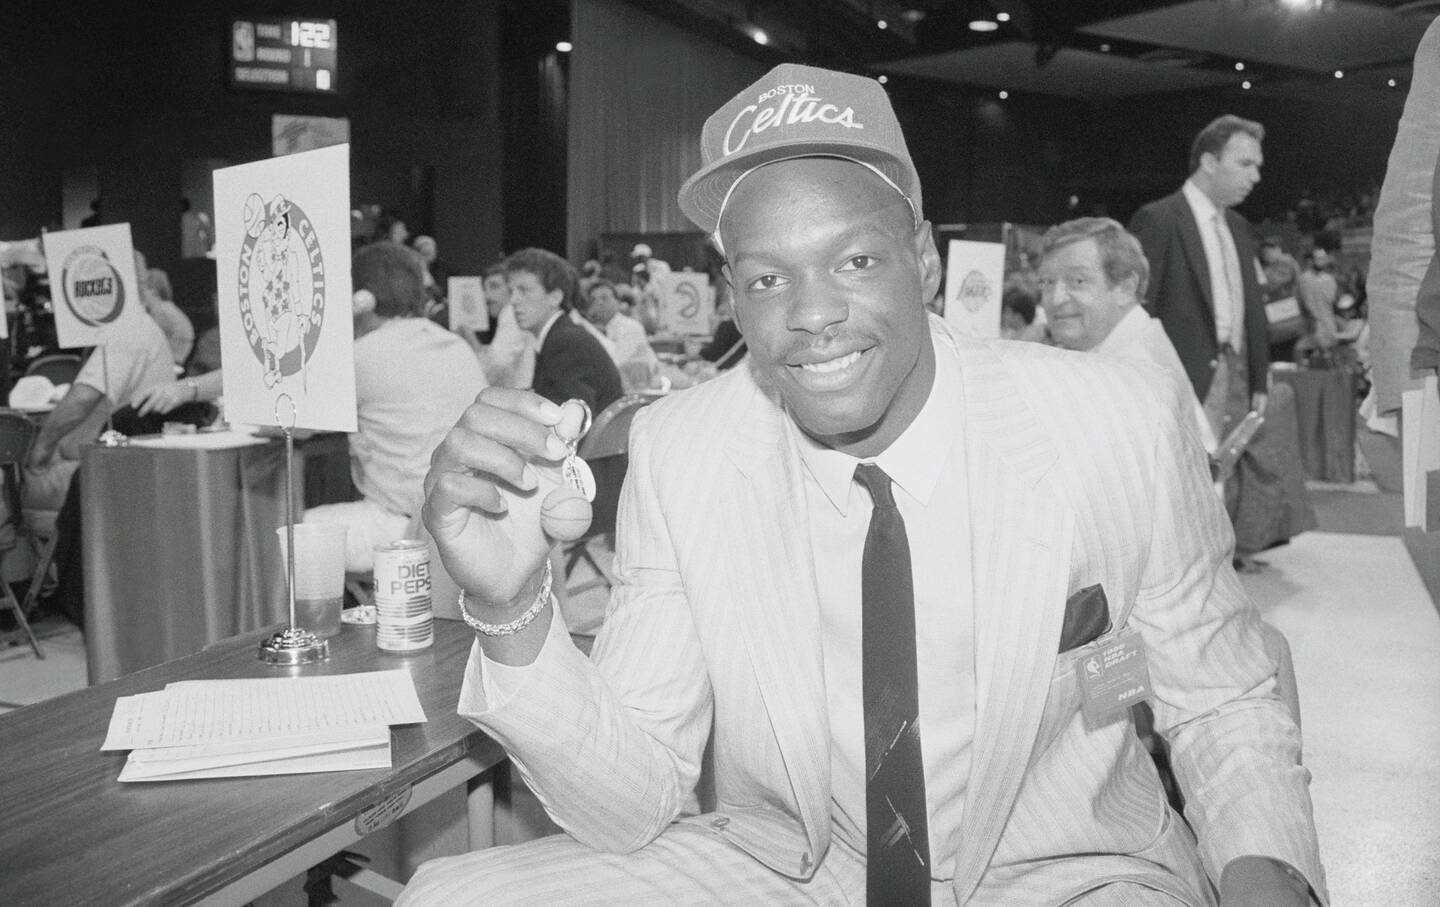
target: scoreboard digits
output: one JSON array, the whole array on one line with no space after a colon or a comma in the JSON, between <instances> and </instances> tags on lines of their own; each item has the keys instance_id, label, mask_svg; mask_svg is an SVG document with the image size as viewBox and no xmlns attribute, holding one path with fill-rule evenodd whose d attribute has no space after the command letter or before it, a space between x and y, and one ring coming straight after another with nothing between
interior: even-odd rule
<instances>
[{"instance_id":1,"label":"scoreboard digits","mask_svg":"<svg viewBox=\"0 0 1440 907\"><path fill-rule=\"evenodd\" d=\"M337 39L335 20L276 18L235 18L231 20L229 73L232 87L282 91L333 94L336 90Z\"/></svg>"}]
</instances>

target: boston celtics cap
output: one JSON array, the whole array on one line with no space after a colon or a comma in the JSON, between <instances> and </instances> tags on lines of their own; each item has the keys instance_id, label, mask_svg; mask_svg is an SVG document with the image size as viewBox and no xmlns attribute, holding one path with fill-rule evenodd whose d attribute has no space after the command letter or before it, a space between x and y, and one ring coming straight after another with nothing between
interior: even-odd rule
<instances>
[{"instance_id":1,"label":"boston celtics cap","mask_svg":"<svg viewBox=\"0 0 1440 907\"><path fill-rule=\"evenodd\" d=\"M715 234L726 204L737 183L756 168L787 159L818 156L849 159L879 175L909 202L917 223L922 219L920 182L885 89L873 78L794 64L781 64L708 117L701 138L702 166L681 188L678 199L682 211L705 232Z\"/></svg>"}]
</instances>

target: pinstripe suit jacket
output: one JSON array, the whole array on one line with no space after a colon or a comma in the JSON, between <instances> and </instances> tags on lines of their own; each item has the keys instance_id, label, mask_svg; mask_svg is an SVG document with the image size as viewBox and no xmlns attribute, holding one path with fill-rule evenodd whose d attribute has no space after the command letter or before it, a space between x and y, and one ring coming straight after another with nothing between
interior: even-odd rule
<instances>
[{"instance_id":1,"label":"pinstripe suit jacket","mask_svg":"<svg viewBox=\"0 0 1440 907\"><path fill-rule=\"evenodd\" d=\"M965 394L956 409L971 494L972 550L955 552L973 566L977 711L962 853L953 883L960 904L1056 904L1110 879L1133 879L1193 904L1211 903L1207 882L1235 855L1269 854L1293 864L1324 890L1297 730L1274 692L1275 665L1259 636L1259 620L1230 568L1231 536L1173 380L1151 366L1015 343L970 341L932 319L937 355L957 355ZM621 852L643 847L684 811L712 731L716 811L680 820L703 824L784 875L808 877L830 844L829 732L822 672L818 608L799 461L783 435L783 410L742 369L657 403L637 417L618 526L617 585L591 661L553 635L523 685L504 703L489 709L472 662L461 710L505 744L555 819L575 837L599 849ZM1123 718L1092 730L1083 721L1071 653L1056 653L1067 596L1097 582L1107 593L1113 624L1138 627L1149 648L1157 725L1168 734L1200 847L1169 809L1148 756Z\"/></svg>"}]
</instances>

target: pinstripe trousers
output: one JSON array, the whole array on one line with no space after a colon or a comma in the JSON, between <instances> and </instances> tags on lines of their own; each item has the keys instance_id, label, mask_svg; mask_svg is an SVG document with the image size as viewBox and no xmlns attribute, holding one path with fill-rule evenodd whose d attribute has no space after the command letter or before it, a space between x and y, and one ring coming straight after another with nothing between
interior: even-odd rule
<instances>
[{"instance_id":1,"label":"pinstripe trousers","mask_svg":"<svg viewBox=\"0 0 1440 907\"><path fill-rule=\"evenodd\" d=\"M797 880L780 875L726 841L691 822L677 822L648 846L627 855L596 851L562 833L519 845L503 846L423 863L400 897L395 907L534 907L538 905L616 905L620 907L699 907L711 905L844 907L865 904L865 867L863 857L835 839L811 879ZM1174 907L1182 903L1164 893L1128 882L1114 882L1066 902L1066 907ZM932 907L957 907L950 881L932 883ZM1054 907L1036 901L1033 907Z\"/></svg>"}]
</instances>

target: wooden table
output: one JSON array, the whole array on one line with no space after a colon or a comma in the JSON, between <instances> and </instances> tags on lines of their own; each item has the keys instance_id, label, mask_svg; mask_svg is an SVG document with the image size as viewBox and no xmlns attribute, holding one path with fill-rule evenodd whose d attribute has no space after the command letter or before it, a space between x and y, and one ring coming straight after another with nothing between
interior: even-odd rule
<instances>
[{"instance_id":1,"label":"wooden table","mask_svg":"<svg viewBox=\"0 0 1440 907\"><path fill-rule=\"evenodd\" d=\"M0 799L6 818L0 825L0 905L130 905L246 902L364 836L357 829L405 812L502 762L500 746L455 712L472 633L460 622L438 620L434 647L403 657L376 650L373 629L346 626L331 642L332 654L328 663L286 669L267 666L256 659L256 646L268 630L225 641L201 653L128 675L121 679L0 715ZM352 673L408 667L428 719L425 724L393 727L391 769L254 778L120 784L116 779L127 755L100 751L116 697L157 690L176 680Z\"/></svg>"}]
</instances>

